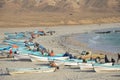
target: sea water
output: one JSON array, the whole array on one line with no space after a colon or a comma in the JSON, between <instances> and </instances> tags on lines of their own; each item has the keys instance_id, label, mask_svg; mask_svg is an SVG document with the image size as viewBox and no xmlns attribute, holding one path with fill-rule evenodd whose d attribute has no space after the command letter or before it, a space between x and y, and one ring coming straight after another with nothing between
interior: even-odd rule
<instances>
[{"instance_id":1,"label":"sea water","mask_svg":"<svg viewBox=\"0 0 120 80\"><path fill-rule=\"evenodd\" d=\"M89 33L80 34L76 36L75 35L75 39L79 41L87 44L87 47L92 49L97 50L109 52L116 53L120 52L120 28L111 28L113 29L108 29L96 31L93 31ZM108 32L106 31L110 31L110 33L95 33L98 32Z\"/></svg>"}]
</instances>

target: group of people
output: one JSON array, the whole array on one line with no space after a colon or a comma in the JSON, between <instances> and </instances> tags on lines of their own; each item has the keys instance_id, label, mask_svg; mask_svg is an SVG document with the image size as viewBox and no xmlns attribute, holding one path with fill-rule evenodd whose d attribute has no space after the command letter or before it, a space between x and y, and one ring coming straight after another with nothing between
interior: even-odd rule
<instances>
[{"instance_id":1,"label":"group of people","mask_svg":"<svg viewBox=\"0 0 120 80\"><path fill-rule=\"evenodd\" d=\"M40 51L42 55L45 55L46 52L48 56L54 56L55 55L53 50L50 51L45 48L38 43L36 41L34 44L34 48L32 49L29 47L31 46L25 45L29 50L38 51Z\"/></svg>"},{"instance_id":2,"label":"group of people","mask_svg":"<svg viewBox=\"0 0 120 80\"><path fill-rule=\"evenodd\" d=\"M106 54L105 56L104 60L105 58L105 63L113 62L112 63L113 66L115 63L115 59L113 58L111 58L111 62L108 58ZM118 52L117 64L119 62L120 58L120 54Z\"/></svg>"},{"instance_id":3,"label":"group of people","mask_svg":"<svg viewBox=\"0 0 120 80\"><path fill-rule=\"evenodd\" d=\"M64 55L62 56L69 56L70 59L75 58L73 55L66 51Z\"/></svg>"}]
</instances>

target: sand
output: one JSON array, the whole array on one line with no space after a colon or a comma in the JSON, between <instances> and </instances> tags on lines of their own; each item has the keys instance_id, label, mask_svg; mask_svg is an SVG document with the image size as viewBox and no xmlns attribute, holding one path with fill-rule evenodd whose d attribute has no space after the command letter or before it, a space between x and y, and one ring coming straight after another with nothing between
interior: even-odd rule
<instances>
[{"instance_id":1,"label":"sand","mask_svg":"<svg viewBox=\"0 0 120 80\"><path fill-rule=\"evenodd\" d=\"M66 53L64 52L68 51L74 55L78 54L78 51L76 49L72 49L64 45L63 45L67 40L62 39L61 36L68 36L79 33L90 32L93 30L103 29L108 28L120 27L120 23L112 23L110 24L105 24L97 25L99 24L85 25L74 25L64 26L50 27L34 27L10 28L0 28L0 32L1 36L0 39L1 43L4 37L4 33L7 32L15 32L28 31L32 31L38 29L42 29L46 31L46 32L50 30L56 31L56 33L52 35L40 36L40 37L35 39L34 42L38 42L45 47L50 50L53 50L56 54L59 53ZM0 79L1 80L120 80L120 74L118 73L107 73L109 74L104 73L88 72L81 72L79 68L75 68L65 67L61 66L60 69L55 72L51 73L47 73L31 74L26 74L8 75L0 75ZM0 70L0 74L4 71L5 71L5 68L10 67L37 67L44 64L48 64L49 63L38 62L20 61L14 61L11 59L0 59L0 69L3 69L3 71ZM114 54L112 54L113 57L114 55L114 58L118 57ZM108 55L108 57L112 57L111 56L110 52ZM83 50L82 45L80 49L81 51ZM63 44L61 44L62 41ZM67 39L67 37L65 38Z\"/></svg>"}]
</instances>

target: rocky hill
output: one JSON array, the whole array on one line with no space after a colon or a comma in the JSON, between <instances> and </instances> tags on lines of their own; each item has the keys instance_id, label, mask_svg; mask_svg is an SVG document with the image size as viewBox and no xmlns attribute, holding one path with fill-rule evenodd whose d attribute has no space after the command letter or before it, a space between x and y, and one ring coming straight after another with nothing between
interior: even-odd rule
<instances>
[{"instance_id":1,"label":"rocky hill","mask_svg":"<svg viewBox=\"0 0 120 80\"><path fill-rule=\"evenodd\" d=\"M0 20L3 25L5 23L3 23L8 17L13 16L12 18L15 19L13 18L17 19L20 14L22 15L21 18L24 14L24 19L27 20L29 16L33 18L33 20L42 22L43 23L48 23L48 24L52 22L52 23L58 20L58 23L56 24L69 24L69 22L72 23L77 24L75 23L80 24L79 21L85 19L85 20L87 19L88 21L85 22L91 22L91 19L96 19L92 22L94 23L94 21L99 18L98 22L100 19L101 18L109 18L111 15L116 21L116 16L118 18L120 13L120 0L0 0L0 15L3 17ZM19 18L18 21L18 23L23 19ZM41 17L40 18L40 19L37 18L36 15ZM49 18L49 20L44 20L47 18ZM109 19L113 22L115 22L111 20L112 19ZM90 21L88 20L89 17ZM25 16L26 14L27 18ZM52 16L52 20L51 18ZM9 21L8 19L7 21ZM62 17L59 17L60 16ZM118 20L120 19L117 19ZM120 21L117 21L118 22Z\"/></svg>"},{"instance_id":2,"label":"rocky hill","mask_svg":"<svg viewBox=\"0 0 120 80\"><path fill-rule=\"evenodd\" d=\"M0 8L6 8L17 9L15 8L20 9L26 9L30 10L43 11L54 11L69 10L67 11L72 10L77 10L86 9L95 11L98 10L96 11L103 10L109 10L120 11L120 0L0 0Z\"/></svg>"}]
</instances>

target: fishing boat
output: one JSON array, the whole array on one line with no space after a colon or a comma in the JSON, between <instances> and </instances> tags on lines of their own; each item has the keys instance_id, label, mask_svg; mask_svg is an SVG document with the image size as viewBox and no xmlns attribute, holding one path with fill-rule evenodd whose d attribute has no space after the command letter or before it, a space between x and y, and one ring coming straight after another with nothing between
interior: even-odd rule
<instances>
[{"instance_id":1,"label":"fishing boat","mask_svg":"<svg viewBox=\"0 0 120 80\"><path fill-rule=\"evenodd\" d=\"M64 65L64 61L62 60L54 60L55 65L58 66Z\"/></svg>"},{"instance_id":2,"label":"fishing boat","mask_svg":"<svg viewBox=\"0 0 120 80\"><path fill-rule=\"evenodd\" d=\"M41 66L43 67L33 68L6 68L6 69L8 73L8 74L13 75L13 74L17 74L30 73L38 73L51 72L55 72L56 68L55 67L45 66Z\"/></svg>"},{"instance_id":3,"label":"fishing boat","mask_svg":"<svg viewBox=\"0 0 120 80\"><path fill-rule=\"evenodd\" d=\"M26 37L30 37L29 33L23 32L19 32L15 33L3 33L5 34L5 38L10 39L21 39Z\"/></svg>"},{"instance_id":4,"label":"fishing boat","mask_svg":"<svg viewBox=\"0 0 120 80\"><path fill-rule=\"evenodd\" d=\"M78 59L67 59L69 60L65 60L64 65L67 66L78 66L78 63L82 62L84 60Z\"/></svg>"},{"instance_id":5,"label":"fishing boat","mask_svg":"<svg viewBox=\"0 0 120 80\"><path fill-rule=\"evenodd\" d=\"M14 54L14 60L31 60L29 55L27 54Z\"/></svg>"},{"instance_id":6,"label":"fishing boat","mask_svg":"<svg viewBox=\"0 0 120 80\"><path fill-rule=\"evenodd\" d=\"M87 61L87 63L78 63L79 66L81 71L94 71L94 67L93 66L94 64L103 65L112 66L112 63L105 63L101 64L94 62L96 61L89 61L91 60Z\"/></svg>"},{"instance_id":7,"label":"fishing boat","mask_svg":"<svg viewBox=\"0 0 120 80\"><path fill-rule=\"evenodd\" d=\"M94 68L95 72L100 73L107 73L120 72L120 65L118 64L116 64L112 66L104 65L94 65Z\"/></svg>"},{"instance_id":8,"label":"fishing boat","mask_svg":"<svg viewBox=\"0 0 120 80\"><path fill-rule=\"evenodd\" d=\"M80 71L93 71L93 67L92 64L88 63L80 63L78 64L80 68Z\"/></svg>"},{"instance_id":9,"label":"fishing boat","mask_svg":"<svg viewBox=\"0 0 120 80\"><path fill-rule=\"evenodd\" d=\"M37 56L29 54L29 55L31 59L31 61L34 61L32 62L37 61L47 61L60 60L64 60L70 58L67 56L68 57L56 56Z\"/></svg>"},{"instance_id":10,"label":"fishing boat","mask_svg":"<svg viewBox=\"0 0 120 80\"><path fill-rule=\"evenodd\" d=\"M12 47L10 45L4 44L0 44L0 51L8 50Z\"/></svg>"},{"instance_id":11,"label":"fishing boat","mask_svg":"<svg viewBox=\"0 0 120 80\"><path fill-rule=\"evenodd\" d=\"M0 44L0 59L3 58L7 58L8 53L9 51L8 50L12 47L10 45L4 44Z\"/></svg>"},{"instance_id":12,"label":"fishing boat","mask_svg":"<svg viewBox=\"0 0 120 80\"><path fill-rule=\"evenodd\" d=\"M85 64L84 62L78 63L78 67L79 66L81 71L89 71L93 70L93 64L96 62L92 60L88 60Z\"/></svg>"},{"instance_id":13,"label":"fishing boat","mask_svg":"<svg viewBox=\"0 0 120 80\"><path fill-rule=\"evenodd\" d=\"M65 60L54 60L54 61L57 66L61 65L68 66L78 66L78 63L83 61L80 59L67 59Z\"/></svg>"},{"instance_id":14,"label":"fishing boat","mask_svg":"<svg viewBox=\"0 0 120 80\"><path fill-rule=\"evenodd\" d=\"M24 38L20 39L9 39L12 41L16 42L20 42L24 43L25 41L29 41L29 39L27 38Z\"/></svg>"},{"instance_id":15,"label":"fishing boat","mask_svg":"<svg viewBox=\"0 0 120 80\"><path fill-rule=\"evenodd\" d=\"M0 59L5 58L7 58L7 56L3 54L0 54Z\"/></svg>"}]
</instances>

